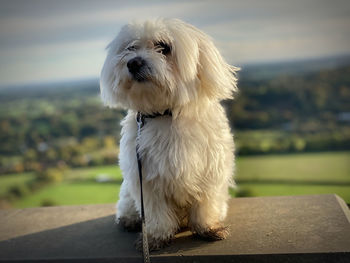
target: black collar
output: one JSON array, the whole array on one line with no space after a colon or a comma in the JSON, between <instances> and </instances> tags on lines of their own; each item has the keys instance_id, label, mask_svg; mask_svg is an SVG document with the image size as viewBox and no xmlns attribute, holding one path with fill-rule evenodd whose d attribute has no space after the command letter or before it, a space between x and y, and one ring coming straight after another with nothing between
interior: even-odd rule
<instances>
[{"instance_id":1,"label":"black collar","mask_svg":"<svg viewBox=\"0 0 350 263\"><path fill-rule=\"evenodd\" d=\"M157 112L152 114L144 114L140 112L138 112L138 115L142 115L144 119L145 117L145 119L148 118L154 118L162 116L172 116L172 113L170 109L165 110L163 113L161 113Z\"/></svg>"},{"instance_id":2,"label":"black collar","mask_svg":"<svg viewBox=\"0 0 350 263\"><path fill-rule=\"evenodd\" d=\"M145 123L145 119L150 118L154 118L164 116L172 116L172 113L170 109L168 109L161 113L157 112L152 114L144 114L140 112L137 113L136 119L137 123L143 127Z\"/></svg>"}]
</instances>

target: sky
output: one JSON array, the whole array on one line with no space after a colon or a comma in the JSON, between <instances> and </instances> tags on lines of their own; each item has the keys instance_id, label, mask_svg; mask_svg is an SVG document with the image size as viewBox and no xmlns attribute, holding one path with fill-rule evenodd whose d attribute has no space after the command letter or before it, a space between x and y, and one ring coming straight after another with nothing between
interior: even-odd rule
<instances>
[{"instance_id":1,"label":"sky","mask_svg":"<svg viewBox=\"0 0 350 263\"><path fill-rule=\"evenodd\" d=\"M0 0L0 86L26 84L95 78L99 76L106 54L105 46L116 36L123 25L132 20L162 17L178 18L194 25L210 35L228 63L240 66L247 64L323 57L342 54L350 54L350 0L251 0L237 1L233 0L199 1L164 1L101 0L97 1L81 0L12 0L6 1Z\"/></svg>"}]
</instances>

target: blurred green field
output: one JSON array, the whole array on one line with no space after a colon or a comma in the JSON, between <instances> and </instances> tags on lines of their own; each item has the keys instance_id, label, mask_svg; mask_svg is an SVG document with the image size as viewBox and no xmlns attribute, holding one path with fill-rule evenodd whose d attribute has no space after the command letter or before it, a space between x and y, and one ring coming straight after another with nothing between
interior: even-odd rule
<instances>
[{"instance_id":1,"label":"blurred green field","mask_svg":"<svg viewBox=\"0 0 350 263\"><path fill-rule=\"evenodd\" d=\"M237 163L236 175L237 187L232 193L238 195L242 193L249 196L267 196L290 195L319 194L330 194L335 193L342 197L348 203L350 203L350 152L327 152L323 153L294 154L282 155L270 155L246 157L238 158Z\"/></svg>"},{"instance_id":2,"label":"blurred green field","mask_svg":"<svg viewBox=\"0 0 350 263\"><path fill-rule=\"evenodd\" d=\"M0 196L6 193L8 190L9 189L14 186L21 186L35 179L34 173L20 173L16 174L0 175Z\"/></svg>"},{"instance_id":3,"label":"blurred green field","mask_svg":"<svg viewBox=\"0 0 350 263\"><path fill-rule=\"evenodd\" d=\"M48 205L52 206L63 205L92 204L109 203L113 203L117 201L120 187L120 184L112 183L99 183L87 181L88 182L64 182L60 184L55 184L48 186L29 196L19 200L13 204L14 206L19 208L43 206Z\"/></svg>"},{"instance_id":4,"label":"blurred green field","mask_svg":"<svg viewBox=\"0 0 350 263\"><path fill-rule=\"evenodd\" d=\"M350 152L335 152L331 153L316 153L281 155L272 155L241 157L237 159L236 179L238 187L231 193L243 196L301 195L306 194L318 194L335 193L342 197L348 203L350 203ZM86 204L113 203L117 201L122 180L121 172L119 167L113 165L85 168L73 169L66 172L62 183L55 184L51 184L33 193L15 201L12 205L19 208L40 206L45 205L63 205ZM20 174L16 175L0 176L1 191L4 191L3 183L9 184L11 182L24 183L25 180L33 179L33 174Z\"/></svg>"},{"instance_id":5,"label":"blurred green field","mask_svg":"<svg viewBox=\"0 0 350 263\"><path fill-rule=\"evenodd\" d=\"M302 195L325 194L336 194L343 198L349 205L350 201L350 185L344 186L340 185L336 186L312 185L299 185L277 184L260 184L248 183L238 184L238 190L246 193L250 196L272 196L295 195Z\"/></svg>"},{"instance_id":6,"label":"blurred green field","mask_svg":"<svg viewBox=\"0 0 350 263\"><path fill-rule=\"evenodd\" d=\"M64 182L50 185L30 195L15 202L14 206L19 208L40 206L47 205L64 205L87 204L112 203L117 201L119 193L120 185L122 181L122 175L119 167L115 165L111 166L102 166L86 168L78 168L67 171L64 176Z\"/></svg>"},{"instance_id":7,"label":"blurred green field","mask_svg":"<svg viewBox=\"0 0 350 263\"><path fill-rule=\"evenodd\" d=\"M110 180L122 180L122 176L121 171L119 167L115 165L107 165L105 166L90 167L84 168L78 168L70 170L66 173L64 177L68 180L95 180L99 177L107 176Z\"/></svg>"},{"instance_id":8,"label":"blurred green field","mask_svg":"<svg viewBox=\"0 0 350 263\"><path fill-rule=\"evenodd\" d=\"M238 158L236 172L236 180L247 181L266 181L271 180L291 182L305 182L324 183L328 182L337 183L350 183L350 152L325 152L323 153L305 153L297 154L275 155L269 155L245 157Z\"/></svg>"}]
</instances>

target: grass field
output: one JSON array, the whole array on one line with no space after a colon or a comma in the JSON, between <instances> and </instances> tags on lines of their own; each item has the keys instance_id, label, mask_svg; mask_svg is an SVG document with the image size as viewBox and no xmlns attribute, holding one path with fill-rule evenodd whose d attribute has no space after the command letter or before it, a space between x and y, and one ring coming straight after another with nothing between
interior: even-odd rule
<instances>
[{"instance_id":1,"label":"grass field","mask_svg":"<svg viewBox=\"0 0 350 263\"><path fill-rule=\"evenodd\" d=\"M32 180L35 178L33 173L18 173L20 174L15 174L1 175L0 178L0 196L6 193L8 190L9 189L14 186L19 186L23 185Z\"/></svg>"},{"instance_id":2,"label":"grass field","mask_svg":"<svg viewBox=\"0 0 350 263\"><path fill-rule=\"evenodd\" d=\"M342 197L348 203L350 203L350 152L328 152L324 153L301 154L281 155L270 155L262 156L242 157L237 160L237 169L236 173L237 187L236 192L242 192L246 195L255 196L301 195L308 194L330 194L335 193Z\"/></svg>"},{"instance_id":3,"label":"grass field","mask_svg":"<svg viewBox=\"0 0 350 263\"><path fill-rule=\"evenodd\" d=\"M299 185L277 184L260 184L248 183L238 184L238 189L245 190L243 191L248 191L249 195L254 196L272 196L295 195L330 194L336 194L343 198L347 203L350 203L350 185L344 186L341 185L337 186L311 185Z\"/></svg>"},{"instance_id":4,"label":"grass field","mask_svg":"<svg viewBox=\"0 0 350 263\"><path fill-rule=\"evenodd\" d=\"M25 198L21 199L14 203L15 207L19 207L19 208L40 206L47 205L65 205L88 204L111 203L117 202L120 185L115 183L97 183L87 181L89 182L64 182L60 184L56 184L48 186L41 190Z\"/></svg>"},{"instance_id":5,"label":"grass field","mask_svg":"<svg viewBox=\"0 0 350 263\"><path fill-rule=\"evenodd\" d=\"M86 179L94 180L100 176L101 177L105 176L112 180L122 180L122 176L121 171L119 167L115 165L110 165L106 166L91 167L83 168L79 168L70 170L65 174L65 178L69 180L88 180Z\"/></svg>"},{"instance_id":6,"label":"grass field","mask_svg":"<svg viewBox=\"0 0 350 263\"><path fill-rule=\"evenodd\" d=\"M120 186L122 179L120 168L115 165L111 166L105 166L82 168L73 169L66 172L64 176L65 179L63 183L55 184L50 185L38 191L31 195L14 202L14 206L20 208L47 205L63 205L86 204L112 203L117 201L119 193Z\"/></svg>"},{"instance_id":7,"label":"grass field","mask_svg":"<svg viewBox=\"0 0 350 263\"><path fill-rule=\"evenodd\" d=\"M350 152L326 152L324 153L292 154L284 155L271 155L244 157L238 158L236 172L238 180L266 181L271 180L291 182L296 181L303 182L307 181L317 183L327 182L340 183L350 183Z\"/></svg>"},{"instance_id":8,"label":"grass field","mask_svg":"<svg viewBox=\"0 0 350 263\"><path fill-rule=\"evenodd\" d=\"M280 155L273 155L242 157L237 159L236 179L238 186L236 192L240 193L244 192L246 196L298 195L307 194L316 194L335 193L342 197L348 203L350 203L350 152L337 152L333 153L323 153ZM62 183L49 185L23 198L16 201L13 205L20 208L47 205L65 205L82 204L113 203L117 201L122 177L119 167L114 166L103 166L74 169L67 171L64 177L65 179ZM2 186L4 181L8 186L12 182L22 183L26 180L30 180L24 174L0 177L0 185Z\"/></svg>"}]
</instances>

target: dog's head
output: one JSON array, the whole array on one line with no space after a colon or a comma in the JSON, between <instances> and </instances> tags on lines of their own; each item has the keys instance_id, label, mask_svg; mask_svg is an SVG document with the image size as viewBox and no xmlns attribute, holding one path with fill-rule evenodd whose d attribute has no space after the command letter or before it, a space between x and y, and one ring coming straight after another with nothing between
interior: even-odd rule
<instances>
[{"instance_id":1,"label":"dog's head","mask_svg":"<svg viewBox=\"0 0 350 263\"><path fill-rule=\"evenodd\" d=\"M118 35L108 46L108 54L101 73L100 85L102 99L107 106L131 109L149 114L169 109L176 111L191 103L198 103L202 100L218 100L230 98L236 89L235 68L226 63L209 37L198 29L177 19L159 19L140 23L132 23L123 27Z\"/></svg>"}]
</instances>

